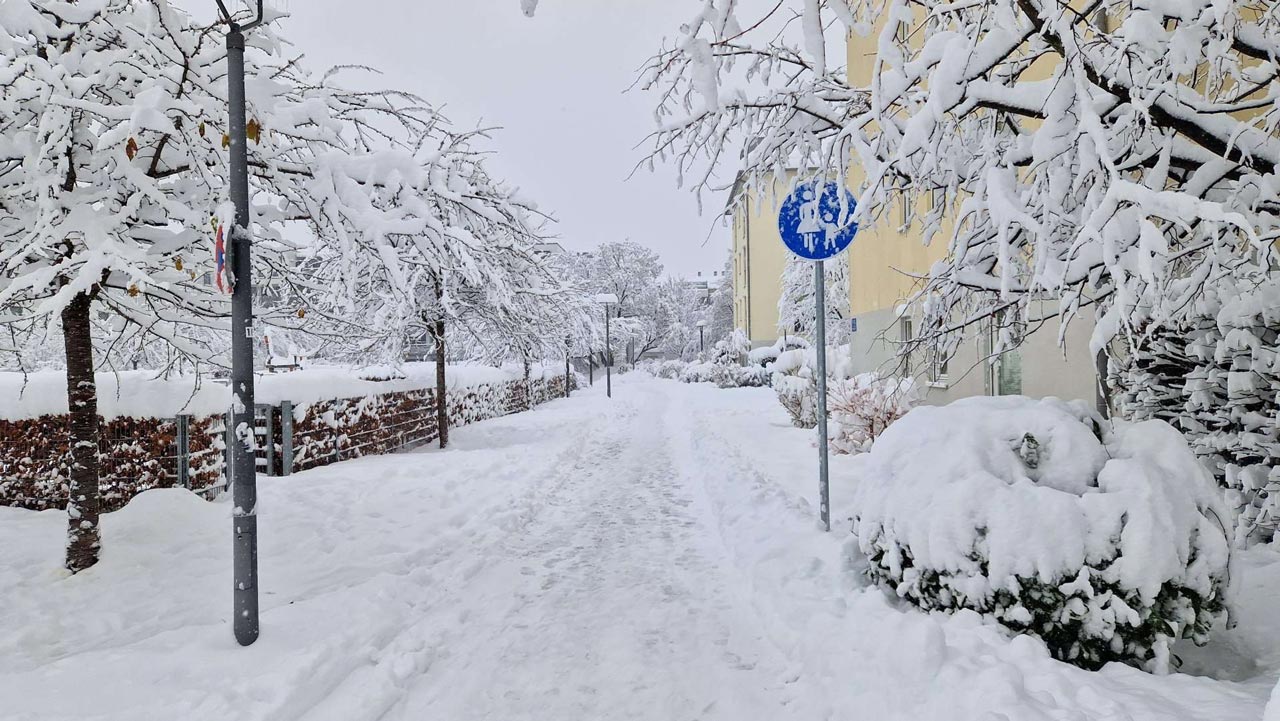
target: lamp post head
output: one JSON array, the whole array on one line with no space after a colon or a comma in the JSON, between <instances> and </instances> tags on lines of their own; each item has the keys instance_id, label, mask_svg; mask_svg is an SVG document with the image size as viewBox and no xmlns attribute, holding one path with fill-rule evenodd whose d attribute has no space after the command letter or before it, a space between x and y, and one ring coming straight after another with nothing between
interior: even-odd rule
<instances>
[{"instance_id":1,"label":"lamp post head","mask_svg":"<svg viewBox=\"0 0 1280 721\"><path fill-rule=\"evenodd\" d=\"M707 326L707 322L704 320L700 320L695 324L699 328L703 328Z\"/></svg>"},{"instance_id":2,"label":"lamp post head","mask_svg":"<svg viewBox=\"0 0 1280 721\"><path fill-rule=\"evenodd\" d=\"M616 294L598 294L594 296L595 302L606 305L614 304L618 304L619 300Z\"/></svg>"},{"instance_id":3,"label":"lamp post head","mask_svg":"<svg viewBox=\"0 0 1280 721\"><path fill-rule=\"evenodd\" d=\"M216 0L217 5L222 19L231 26L233 30L237 30L241 32L246 32L253 29L264 22L265 18L264 7L264 0L257 0L256 4L257 8L257 15L256 19L249 23L242 26L237 25L232 19L232 14L227 8L222 0Z\"/></svg>"}]
</instances>

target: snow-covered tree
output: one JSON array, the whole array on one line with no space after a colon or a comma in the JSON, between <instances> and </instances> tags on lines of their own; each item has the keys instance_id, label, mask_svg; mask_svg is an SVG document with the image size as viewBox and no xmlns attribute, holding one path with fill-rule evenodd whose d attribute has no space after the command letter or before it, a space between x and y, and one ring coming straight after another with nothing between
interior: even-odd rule
<instances>
[{"instance_id":1,"label":"snow-covered tree","mask_svg":"<svg viewBox=\"0 0 1280 721\"><path fill-rule=\"evenodd\" d=\"M61 326L68 380L71 465L67 567L75 572L95 563L99 547L95 338L108 359L126 349L164 353L196 363L226 364L229 301L207 277L213 272L213 227L230 224L227 184L225 66L221 27L203 27L164 0L122 0L77 4L39 0L6 2L0 45L0 259L0 323L26 347L53 323ZM445 197L455 206L477 203L457 183L458 153L443 152L457 144L419 99L393 92L343 89L332 74L314 78L294 59L280 56L283 46L268 24L254 32L247 55L251 184L254 200L254 282L262 294L255 320L296 332L342 337L372 328L354 308L382 302L388 319L405 310L416 270L446 266L460 240L434 201ZM356 296L354 290L372 276L387 279L379 297ZM414 237L420 264L406 267L400 253L404 238ZM312 231L308 240L290 240L289 223L305 223Z\"/></svg>"},{"instance_id":2,"label":"snow-covered tree","mask_svg":"<svg viewBox=\"0 0 1280 721\"><path fill-rule=\"evenodd\" d=\"M815 272L813 263L789 255L782 276L782 290L778 303L778 331L793 335L799 335L811 341L816 338ZM824 295L827 336L830 341L849 316L850 293L847 261L842 257L824 263Z\"/></svg>"},{"instance_id":3,"label":"snow-covered tree","mask_svg":"<svg viewBox=\"0 0 1280 721\"><path fill-rule=\"evenodd\" d=\"M1246 255L1268 256L1279 237L1276 165L1280 160L1274 129L1280 121L1276 82L1280 19L1264 1L1235 0L1209 5L1162 0L1096 0L1082 6L1061 0L1002 0L963 4L931 0L788 0L749 18L735 0L709 0L647 69L643 84L661 94L655 156L674 160L697 188L709 188L715 163L733 157L756 188L769 188L794 166L845 179L849 157L856 157L864 180L859 206L865 223L881 208L906 206L930 236L944 234L950 250L916 295L925 315L920 342L951 345L957 333L998 318L1002 323L1032 326L1043 318L1041 301L1057 300L1048 312L1069 319L1084 311L1100 311L1095 347L1133 329L1176 319L1201 284L1182 284L1179 295L1167 292L1174 278L1202 279ZM867 87L850 87L842 70L828 61L845 33L823 33L832 23L863 37L879 21Z\"/></svg>"},{"instance_id":4,"label":"snow-covered tree","mask_svg":"<svg viewBox=\"0 0 1280 721\"><path fill-rule=\"evenodd\" d=\"M661 347L672 326L670 293L663 293L661 279L663 267L656 252L640 243L628 240L603 244L585 256L579 266L582 287L594 294L612 294L618 298L618 303L611 308L614 319L611 329L614 343L629 348L631 357L638 358Z\"/></svg>"},{"instance_id":5,"label":"snow-covered tree","mask_svg":"<svg viewBox=\"0 0 1280 721\"><path fill-rule=\"evenodd\" d=\"M35 335L54 322L61 326L68 383L71 461L67 567L76 572L96 562L98 550L98 437L93 336L95 329L125 339L142 334L157 338L194 357L208 358L220 350L210 345L227 306L215 288L201 281L200 273L208 269L209 219L217 214L225 192L221 98L214 67L220 58L218 36L198 29L166 3L122 1L79 4L17 0L5 4L0 47L0 144L3 166L0 188L0 317L15 334Z\"/></svg>"},{"instance_id":6,"label":"snow-covered tree","mask_svg":"<svg viewBox=\"0 0 1280 721\"><path fill-rule=\"evenodd\" d=\"M732 255L725 260L720 282L711 293L710 301L701 319L707 322L704 332L707 339L723 338L734 330L734 288L732 280Z\"/></svg>"}]
</instances>

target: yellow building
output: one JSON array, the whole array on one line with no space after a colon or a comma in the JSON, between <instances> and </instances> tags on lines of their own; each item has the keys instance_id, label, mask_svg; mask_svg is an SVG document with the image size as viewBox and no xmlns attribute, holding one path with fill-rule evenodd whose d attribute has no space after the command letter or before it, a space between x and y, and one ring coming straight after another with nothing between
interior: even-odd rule
<instances>
[{"instance_id":1,"label":"yellow building","mask_svg":"<svg viewBox=\"0 0 1280 721\"><path fill-rule=\"evenodd\" d=\"M850 310L858 329L829 329L830 344L848 343L851 365L860 372L873 371L897 375L908 372L927 389L927 402L944 403L966 396L1021 394L1035 397L1054 396L1095 402L1097 394L1096 367L1087 347L1094 326L1086 319L1076 319L1067 329L1064 346L1058 345L1059 321L1051 319L1027 338L1019 349L991 360L992 340L987 329L970 333L946 364L931 358L906 358L907 370L899 353L903 342L914 337L921 321L906 304L922 275L947 252L945 231L926 246L921 226L910 223L903 207L891 207L877 214L877 220L861 229L849 251L834 262L850 263ZM749 192L735 206L734 201L745 192L740 182L733 190L733 249L734 315L736 326L746 331L754 346L770 345L778 339L778 303L781 293L781 276L788 257L777 227L777 207L786 191L780 187L765 197ZM851 86L866 86L877 46L874 34L849 37L848 60ZM850 182L855 188L862 180L856 167L849 170Z\"/></svg>"},{"instance_id":2,"label":"yellow building","mask_svg":"<svg viewBox=\"0 0 1280 721\"><path fill-rule=\"evenodd\" d=\"M772 197L768 194L746 193L733 214L733 255L734 326L745 331L755 347L771 345L778 339L778 302L781 296L781 278L789 254L782 241L777 222L780 197ZM740 177L731 194L731 206L745 190Z\"/></svg>"}]
</instances>

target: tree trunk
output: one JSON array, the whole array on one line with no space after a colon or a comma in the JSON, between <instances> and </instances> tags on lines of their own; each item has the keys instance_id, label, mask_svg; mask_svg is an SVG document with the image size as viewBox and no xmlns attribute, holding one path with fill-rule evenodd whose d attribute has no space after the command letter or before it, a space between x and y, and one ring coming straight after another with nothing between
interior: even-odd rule
<instances>
[{"instance_id":1,"label":"tree trunk","mask_svg":"<svg viewBox=\"0 0 1280 721\"><path fill-rule=\"evenodd\" d=\"M70 457L70 489L68 507L68 534L65 565L73 574L86 569L99 561L100 541L99 519L101 510L99 475L99 426L91 328L91 296L82 293L75 296L62 313L67 374L68 422Z\"/></svg>"},{"instance_id":2,"label":"tree trunk","mask_svg":"<svg viewBox=\"0 0 1280 721\"><path fill-rule=\"evenodd\" d=\"M448 444L449 428L448 405L446 374L446 361L445 324L444 320L437 320L435 327L435 350L437 361L436 375L437 397L437 417L439 444L440 449L446 448Z\"/></svg>"},{"instance_id":3,"label":"tree trunk","mask_svg":"<svg viewBox=\"0 0 1280 721\"><path fill-rule=\"evenodd\" d=\"M1111 392L1108 375L1108 356L1105 348L1099 350L1095 358L1096 396L1096 410L1105 418L1111 418Z\"/></svg>"}]
</instances>

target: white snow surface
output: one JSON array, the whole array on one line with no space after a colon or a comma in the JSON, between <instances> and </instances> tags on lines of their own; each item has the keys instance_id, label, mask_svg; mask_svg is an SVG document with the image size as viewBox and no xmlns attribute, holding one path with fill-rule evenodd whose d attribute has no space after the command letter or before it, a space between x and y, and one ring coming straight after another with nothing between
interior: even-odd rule
<instances>
[{"instance_id":1,"label":"white snow surface","mask_svg":"<svg viewBox=\"0 0 1280 721\"><path fill-rule=\"evenodd\" d=\"M210 377L178 376L163 378L151 371L122 371L97 374L99 414L108 419L123 417L166 418L181 414L201 416L223 413L230 405L229 387ZM360 369L318 366L285 373L257 375L255 383L255 402L276 404L285 399L299 405L321 401L435 387L435 363L405 363L398 367L369 367ZM28 373L0 372L0 420L19 420L67 413L66 375L58 370ZM523 369L516 364L499 368L476 364L452 364L447 367L447 384L451 390L523 379ZM530 377L536 379L555 377L561 370L532 365Z\"/></svg>"},{"instance_id":2,"label":"white snow surface","mask_svg":"<svg viewBox=\"0 0 1280 721\"><path fill-rule=\"evenodd\" d=\"M458 428L451 449L361 459L260 483L262 637L252 648L237 648L230 633L230 507L173 490L150 491L105 519L102 563L72 578L59 569L65 516L0 508L0 628L0 716L7 721L200 720L643 719L962 721L1258 719L1276 680L1280 631L1270 600L1280 588L1280 566L1273 550L1254 551L1242 565L1241 630L1228 633L1187 663L1218 674L1154 676L1122 665L1091 673L1051 660L1039 641L1011 635L973 614L925 615L866 585L850 564L849 501L866 456L832 458L835 531L824 535L815 522L816 461L810 432L793 429L769 389L722 390L631 375L616 379L611 402L600 385L525 413Z\"/></svg>"}]
</instances>

